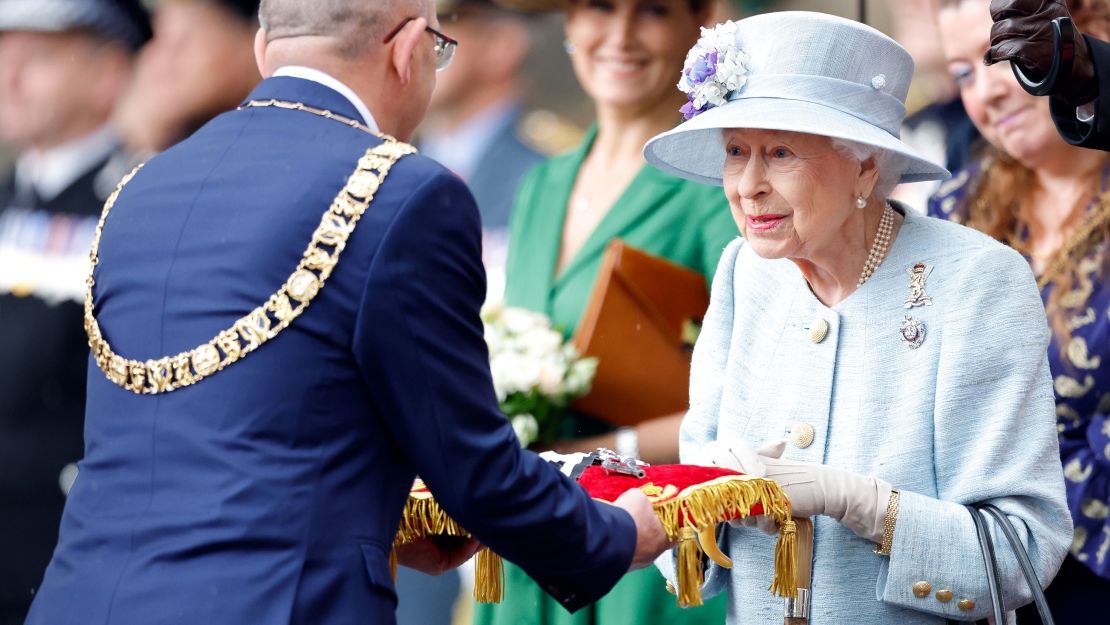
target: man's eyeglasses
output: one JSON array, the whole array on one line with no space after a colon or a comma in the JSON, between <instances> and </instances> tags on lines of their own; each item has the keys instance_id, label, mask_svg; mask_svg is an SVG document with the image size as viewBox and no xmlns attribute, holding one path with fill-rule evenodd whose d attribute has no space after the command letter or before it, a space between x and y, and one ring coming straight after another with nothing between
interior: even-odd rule
<instances>
[{"instance_id":1,"label":"man's eyeglasses","mask_svg":"<svg viewBox=\"0 0 1110 625\"><path fill-rule=\"evenodd\" d=\"M436 70L441 71L445 70L451 63L458 45L458 41L428 26L425 30L433 36L435 48L434 49L437 57ZM403 21L390 31L383 41L383 43L387 43L393 39L407 24L417 18L410 17Z\"/></svg>"}]
</instances>

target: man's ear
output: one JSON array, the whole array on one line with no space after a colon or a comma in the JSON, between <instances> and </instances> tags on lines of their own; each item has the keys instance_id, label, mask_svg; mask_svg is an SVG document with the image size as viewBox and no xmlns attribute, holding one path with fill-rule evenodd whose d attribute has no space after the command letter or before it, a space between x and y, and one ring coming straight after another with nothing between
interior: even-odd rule
<instances>
[{"instance_id":1,"label":"man's ear","mask_svg":"<svg viewBox=\"0 0 1110 625\"><path fill-rule=\"evenodd\" d=\"M392 65L402 85L406 85L410 82L416 48L422 39L428 23L425 18L417 18L407 23L392 41L391 56Z\"/></svg>"},{"instance_id":2,"label":"man's ear","mask_svg":"<svg viewBox=\"0 0 1110 625\"><path fill-rule=\"evenodd\" d=\"M265 59L267 46L266 33L264 29L259 28L255 35L254 42L254 53L259 75L265 78L269 77L266 72L265 65Z\"/></svg>"}]
</instances>

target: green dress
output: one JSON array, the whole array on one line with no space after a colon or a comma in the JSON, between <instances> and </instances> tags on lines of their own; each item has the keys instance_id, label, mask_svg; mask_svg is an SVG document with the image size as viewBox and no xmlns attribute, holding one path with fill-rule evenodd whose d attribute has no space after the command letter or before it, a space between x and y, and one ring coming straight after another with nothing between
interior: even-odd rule
<instances>
[{"instance_id":1,"label":"green dress","mask_svg":"<svg viewBox=\"0 0 1110 625\"><path fill-rule=\"evenodd\" d=\"M606 244L618 236L631 245L703 273L709 284L725 246L739 235L721 189L677 179L645 164L560 275L554 276L566 211L575 178L597 134L594 127L576 150L538 165L522 182L512 210L505 304L543 312L569 337L577 326L597 276ZM506 563L505 601L500 605L477 604L474 614L474 625L643 625L724 624L727 605L723 594L710 600L700 608L678 609L675 596L666 591L664 577L652 567L626 575L604 599L571 615L516 566ZM593 435L613 428L581 414L566 419L568 438Z\"/></svg>"}]
</instances>

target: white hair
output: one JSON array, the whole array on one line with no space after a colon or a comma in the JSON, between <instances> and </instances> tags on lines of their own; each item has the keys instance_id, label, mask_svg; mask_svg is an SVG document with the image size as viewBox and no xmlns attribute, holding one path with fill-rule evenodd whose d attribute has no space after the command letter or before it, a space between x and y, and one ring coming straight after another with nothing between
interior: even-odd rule
<instances>
[{"instance_id":1,"label":"white hair","mask_svg":"<svg viewBox=\"0 0 1110 625\"><path fill-rule=\"evenodd\" d=\"M835 138L831 139L832 147L856 161L862 163L873 157L879 172L879 177L871 193L871 198L885 200L897 185L902 174L909 163L909 158L904 155L873 146Z\"/></svg>"}]
</instances>

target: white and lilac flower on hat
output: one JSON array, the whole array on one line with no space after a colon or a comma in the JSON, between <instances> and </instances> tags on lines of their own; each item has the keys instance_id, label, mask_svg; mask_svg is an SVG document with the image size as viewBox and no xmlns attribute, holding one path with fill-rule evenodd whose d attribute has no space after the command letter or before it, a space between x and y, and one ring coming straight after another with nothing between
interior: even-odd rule
<instances>
[{"instance_id":1,"label":"white and lilac flower on hat","mask_svg":"<svg viewBox=\"0 0 1110 625\"><path fill-rule=\"evenodd\" d=\"M695 47L688 53L678 87L689 100L681 109L686 121L648 141L643 152L647 161L667 173L706 184L721 185L725 156L723 129L757 129L812 134L871 147L908 159L899 176L901 182L947 179L949 172L918 154L899 138L905 114L905 100L914 69L912 57L895 40L867 25L829 14L799 11L775 11L725 23L704 30Z\"/></svg>"},{"instance_id":2,"label":"white and lilac flower on hat","mask_svg":"<svg viewBox=\"0 0 1110 625\"><path fill-rule=\"evenodd\" d=\"M724 105L732 93L742 89L746 83L750 65L750 58L740 46L736 22L725 22L712 28L702 28L702 34L696 45L688 53L678 88L687 95L688 101L681 109L686 121L714 107Z\"/></svg>"}]
</instances>

